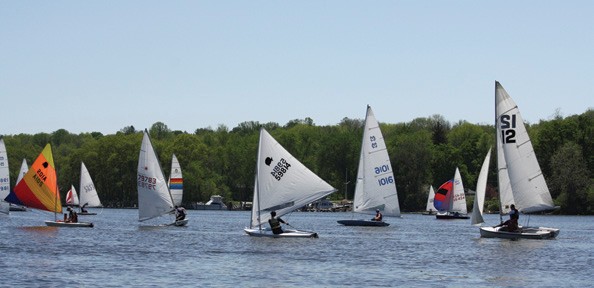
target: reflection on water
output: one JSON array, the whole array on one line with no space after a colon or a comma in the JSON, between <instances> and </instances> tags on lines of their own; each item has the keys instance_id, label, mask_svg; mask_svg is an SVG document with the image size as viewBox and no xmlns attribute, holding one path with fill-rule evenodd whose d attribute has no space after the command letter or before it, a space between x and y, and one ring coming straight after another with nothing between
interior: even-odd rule
<instances>
[{"instance_id":1,"label":"reflection on water","mask_svg":"<svg viewBox=\"0 0 594 288\"><path fill-rule=\"evenodd\" d=\"M391 225L387 227L347 227L337 224L337 220L351 217L350 213L293 213L282 218L297 228L319 232L319 239L272 239L247 236L242 229L249 223L250 212L208 211L189 211L191 221L187 227L149 226L138 222L137 210L104 209L100 216L80 216L95 223L93 229L82 229L39 226L48 217L28 212L16 213L0 218L0 252L3 256L0 265L4 275L12 275L2 283L7 286L46 286L157 287L172 285L193 287L202 286L246 287L278 286L339 287L343 286L366 287L462 287L493 287L589 286L594 280L589 272L593 263L594 217L532 216L531 223L562 228L561 233L556 240L509 240L480 238L478 229L465 220L440 221L431 216L405 214L401 219L387 218ZM498 223L498 215L485 215L486 223ZM162 219L155 224L168 223L169 219Z\"/></svg>"}]
</instances>

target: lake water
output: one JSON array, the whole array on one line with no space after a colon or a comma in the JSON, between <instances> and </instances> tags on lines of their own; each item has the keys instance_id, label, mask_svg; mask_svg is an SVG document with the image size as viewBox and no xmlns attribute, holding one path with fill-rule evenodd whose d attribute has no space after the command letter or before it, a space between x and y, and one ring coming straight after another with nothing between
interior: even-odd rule
<instances>
[{"instance_id":1,"label":"lake water","mask_svg":"<svg viewBox=\"0 0 594 288\"><path fill-rule=\"evenodd\" d=\"M0 215L0 266L2 287L164 287L173 285L187 287L337 287L341 286L370 287L591 287L594 282L594 216L532 216L529 224L560 228L561 234L555 240L509 240L480 238L478 228L471 226L469 220L436 220L434 216L405 214L400 219L386 218L391 226L382 228L347 227L337 224L336 220L353 218L351 213L296 212L282 218L295 227L318 232L319 239L266 239L247 236L242 230L249 222L250 213L242 211L189 211L189 227L147 227L143 225L169 222L167 217L148 223L138 223L138 210L104 209L99 216L79 216L80 221L91 220L95 228L62 228L46 227L43 221L53 219L53 215L37 211L13 212L8 216ZM486 224L498 224L499 215L485 215Z\"/></svg>"}]
</instances>

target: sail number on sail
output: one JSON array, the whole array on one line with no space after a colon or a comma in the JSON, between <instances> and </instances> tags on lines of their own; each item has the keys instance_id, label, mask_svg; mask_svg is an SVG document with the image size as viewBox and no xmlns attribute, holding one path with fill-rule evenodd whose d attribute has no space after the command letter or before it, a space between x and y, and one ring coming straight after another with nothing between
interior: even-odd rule
<instances>
[{"instance_id":1,"label":"sail number on sail","mask_svg":"<svg viewBox=\"0 0 594 288\"><path fill-rule=\"evenodd\" d=\"M378 179L378 184L381 186L389 184L394 183L394 181L393 176L389 176L387 177L383 177ZM389 165L381 165L383 166L375 167L374 170L376 175L379 175L384 173L390 171L390 169Z\"/></svg>"},{"instance_id":2,"label":"sail number on sail","mask_svg":"<svg viewBox=\"0 0 594 288\"><path fill-rule=\"evenodd\" d=\"M156 185L157 179L153 177L149 177L144 175L139 174L138 177L137 181L138 183L138 187L147 188L147 189L156 190Z\"/></svg>"},{"instance_id":3,"label":"sail number on sail","mask_svg":"<svg viewBox=\"0 0 594 288\"><path fill-rule=\"evenodd\" d=\"M95 188L93 184L88 184L90 185L86 185L82 187L84 191L85 192L89 192L94 190Z\"/></svg>"},{"instance_id":4,"label":"sail number on sail","mask_svg":"<svg viewBox=\"0 0 594 288\"><path fill-rule=\"evenodd\" d=\"M500 120L501 136L503 144L510 143L516 143L516 130L515 132L516 124L516 115L514 114L512 115L502 115L500 116Z\"/></svg>"},{"instance_id":5,"label":"sail number on sail","mask_svg":"<svg viewBox=\"0 0 594 288\"><path fill-rule=\"evenodd\" d=\"M284 158L281 158L279 162L275 165L272 172L271 173L272 177L273 175L277 181L280 181L281 179L285 174L291 166Z\"/></svg>"},{"instance_id":6,"label":"sail number on sail","mask_svg":"<svg viewBox=\"0 0 594 288\"><path fill-rule=\"evenodd\" d=\"M40 170L42 169L38 169L35 175L34 174L34 179L41 188L46 180L47 180L47 176Z\"/></svg>"}]
</instances>

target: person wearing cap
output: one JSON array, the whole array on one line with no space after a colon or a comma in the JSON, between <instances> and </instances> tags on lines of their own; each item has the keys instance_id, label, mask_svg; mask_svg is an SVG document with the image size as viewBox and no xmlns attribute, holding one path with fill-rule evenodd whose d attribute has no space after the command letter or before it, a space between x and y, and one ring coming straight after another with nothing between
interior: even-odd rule
<instances>
[{"instance_id":1,"label":"person wearing cap","mask_svg":"<svg viewBox=\"0 0 594 288\"><path fill-rule=\"evenodd\" d=\"M276 216L276 212L271 210L270 215L271 213L271 217L268 221L274 234L280 234L284 233L284 232L281 227L281 224L279 223L287 224L288 226L288 222L286 222L279 217L280 218L275 218Z\"/></svg>"},{"instance_id":2,"label":"person wearing cap","mask_svg":"<svg viewBox=\"0 0 594 288\"><path fill-rule=\"evenodd\" d=\"M383 217L383 216L379 209L376 209L376 213L375 217L371 220L374 221L382 221Z\"/></svg>"}]
</instances>

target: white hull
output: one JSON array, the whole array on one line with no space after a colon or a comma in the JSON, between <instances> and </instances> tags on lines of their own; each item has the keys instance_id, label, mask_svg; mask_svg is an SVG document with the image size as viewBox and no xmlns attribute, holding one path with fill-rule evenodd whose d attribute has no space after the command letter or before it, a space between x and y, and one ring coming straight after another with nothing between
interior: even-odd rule
<instances>
[{"instance_id":1,"label":"white hull","mask_svg":"<svg viewBox=\"0 0 594 288\"><path fill-rule=\"evenodd\" d=\"M256 237L280 238L318 238L318 234L314 232L309 231L291 230L284 230L284 233L280 234L273 234L271 230L264 230L248 228L243 229L248 235Z\"/></svg>"},{"instance_id":2,"label":"white hull","mask_svg":"<svg viewBox=\"0 0 594 288\"><path fill-rule=\"evenodd\" d=\"M338 220L337 222L340 224L347 226L358 226L377 227L385 227L390 225L390 224L383 221L377 221L360 219L358 220Z\"/></svg>"},{"instance_id":3,"label":"white hull","mask_svg":"<svg viewBox=\"0 0 594 288\"><path fill-rule=\"evenodd\" d=\"M181 220L178 220L171 224L171 225L180 227L182 226L186 226L188 224L189 220L190 219L185 219Z\"/></svg>"},{"instance_id":4,"label":"white hull","mask_svg":"<svg viewBox=\"0 0 594 288\"><path fill-rule=\"evenodd\" d=\"M70 227L74 228L81 227L86 227L90 228L94 227L93 223L87 222L79 222L73 223L69 222L57 221L48 221L50 220L46 221L45 222L47 226L56 227Z\"/></svg>"},{"instance_id":5,"label":"white hull","mask_svg":"<svg viewBox=\"0 0 594 288\"><path fill-rule=\"evenodd\" d=\"M559 234L560 230L555 228L539 227L520 227L519 232L500 231L501 227L480 227L480 231L481 237L488 238L516 239L553 239Z\"/></svg>"}]
</instances>

